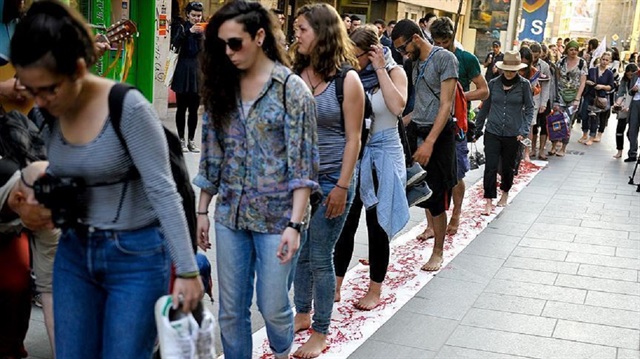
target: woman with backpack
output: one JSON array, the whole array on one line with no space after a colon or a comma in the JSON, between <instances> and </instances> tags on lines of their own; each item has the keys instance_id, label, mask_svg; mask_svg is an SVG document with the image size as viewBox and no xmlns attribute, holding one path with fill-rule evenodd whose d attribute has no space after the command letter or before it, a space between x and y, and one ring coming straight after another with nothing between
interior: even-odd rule
<instances>
[{"instance_id":1,"label":"woman with backpack","mask_svg":"<svg viewBox=\"0 0 640 359\"><path fill-rule=\"evenodd\" d=\"M607 111L610 106L608 92L612 90L614 86L614 75L608 68L611 58L611 52L606 52L600 57L598 66L589 69L588 73L579 114L582 120L582 127L583 135L577 142L589 146L596 142L600 142L602 134L606 126L600 126L600 118L603 114L608 115ZM602 132L597 130L601 127Z\"/></svg>"},{"instance_id":2,"label":"woman with backpack","mask_svg":"<svg viewBox=\"0 0 640 359\"><path fill-rule=\"evenodd\" d=\"M340 301L340 289L351 259L354 247L354 240L363 205L366 210L366 219L369 244L370 284L366 295L355 304L357 308L363 310L371 310L380 303L382 284L386 275L390 252L389 241L405 226L409 219L409 206L405 196L405 190L407 173L404 154L398 131L398 118L405 106L407 93L407 78L402 68L396 64L392 57L389 48L381 46L375 31L367 26L355 29L349 36L356 46L355 53L360 68L359 75L372 106L370 137L365 146L361 163L356 194L341 235L336 245L334 256L337 280L336 291L336 301Z\"/></svg>"},{"instance_id":3,"label":"woman with backpack","mask_svg":"<svg viewBox=\"0 0 640 359\"><path fill-rule=\"evenodd\" d=\"M317 179L318 159L316 128L316 112L312 95L302 80L287 68L288 62L284 48L277 38L279 25L271 12L258 2L238 0L225 4L211 19L206 31L203 62L205 107L208 114L205 118L200 169L193 183L201 188L198 210L198 226L199 246L205 250L210 249L208 208L213 198L217 194L215 214L216 259L220 301L219 321L224 353L227 358L250 359L252 354L251 306L255 289L257 304L265 323L271 351L277 359L288 358L294 338L293 315L288 294L301 240L308 220L307 210L311 191L318 189Z\"/></svg>"},{"instance_id":4,"label":"woman with backpack","mask_svg":"<svg viewBox=\"0 0 640 359\"><path fill-rule=\"evenodd\" d=\"M76 11L57 1L43 0L32 4L26 16L17 26L11 44L11 60L17 71L17 81L52 120L44 132L49 157L48 177L51 181L62 180L61 186L42 187L53 213L59 212L63 221L55 221L62 230L54 265L53 286L56 358L150 358L156 339L154 305L157 299L168 291L171 262L176 266L176 278L173 284L173 299L177 306L181 298L183 310L188 312L196 307L204 294L190 242L184 211L171 171L167 143L161 124L151 104L137 91L129 91L122 104L121 131L125 144L121 142L110 120L109 98L115 82L90 74L89 69L97 61L92 31ZM70 199L69 192L79 200Z\"/></svg>"},{"instance_id":5,"label":"woman with backpack","mask_svg":"<svg viewBox=\"0 0 640 359\"><path fill-rule=\"evenodd\" d=\"M305 6L297 11L296 48L293 64L294 71L301 76L315 97L318 115L318 142L320 159L319 182L323 197L314 206L308 232L308 237L301 246L294 282L294 299L296 307L295 326L296 331L312 327L313 333L307 342L295 352L294 356L305 358L317 357L326 347L335 294L336 282L333 260L334 248L342 230L355 193L355 168L361 145L361 136L364 111L364 90L355 69L359 68L352 43L347 34L345 26L336 10L330 5L319 3ZM343 98L339 100L337 85L341 82ZM314 311L312 325L311 318L312 302Z\"/></svg>"},{"instance_id":6,"label":"woman with backpack","mask_svg":"<svg viewBox=\"0 0 640 359\"><path fill-rule=\"evenodd\" d=\"M554 104L554 108L568 113L569 117L574 116L577 111L585 86L586 79L588 71L588 65L586 61L578 56L579 45L574 39L566 45L566 56L561 59L558 64L558 80L557 87L558 85L559 102ZM566 153L566 149L569 142L569 134L566 139L562 140L562 148L557 152L557 141L552 141L551 149L547 154L552 156L555 155L560 157L564 157Z\"/></svg>"},{"instance_id":7,"label":"woman with backpack","mask_svg":"<svg viewBox=\"0 0 640 359\"><path fill-rule=\"evenodd\" d=\"M498 169L500 162L502 167L500 188L502 193L497 205L503 207L507 205L508 193L512 186L515 171L516 157L521 142L528 137L534 115L534 109L533 94L528 80L517 73L520 69L527 68L526 64L521 63L520 53L516 51L506 51L503 61L497 62L496 66L502 71L502 75L492 80L489 84L489 98L483 102L483 106L476 119L476 138L481 136L486 123L484 146L486 161L484 173L484 197L486 202L481 214L490 215L493 210L492 200L497 196L496 185Z\"/></svg>"}]
</instances>

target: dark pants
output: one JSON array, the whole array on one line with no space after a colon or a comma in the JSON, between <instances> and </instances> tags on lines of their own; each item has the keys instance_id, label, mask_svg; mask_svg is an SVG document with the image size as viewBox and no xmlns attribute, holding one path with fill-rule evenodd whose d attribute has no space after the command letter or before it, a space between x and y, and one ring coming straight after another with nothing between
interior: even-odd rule
<instances>
[{"instance_id":1,"label":"dark pants","mask_svg":"<svg viewBox=\"0 0 640 359\"><path fill-rule=\"evenodd\" d=\"M501 172L501 181L500 190L508 192L513 184L516 162L516 157L519 150L519 144L516 137L507 137L499 136L486 132L484 140L484 149L486 161L484 173L484 198L497 198L497 192L496 188L498 168L501 162L502 169Z\"/></svg>"},{"instance_id":2,"label":"dark pants","mask_svg":"<svg viewBox=\"0 0 640 359\"><path fill-rule=\"evenodd\" d=\"M611 111L609 108L608 110L600 112L598 115L598 123L599 121L598 129L597 131L602 134L605 130L608 125L608 121L610 116L611 116Z\"/></svg>"},{"instance_id":3,"label":"dark pants","mask_svg":"<svg viewBox=\"0 0 640 359\"><path fill-rule=\"evenodd\" d=\"M627 126L627 119L625 118L618 118L617 120L616 135L616 149L622 151L624 146L624 132Z\"/></svg>"},{"instance_id":4,"label":"dark pants","mask_svg":"<svg viewBox=\"0 0 640 359\"><path fill-rule=\"evenodd\" d=\"M196 93L176 93L177 110L176 113L176 125L179 138L184 139L185 116L188 108L189 112L188 117L188 140L193 140L194 138L198 122L198 110L200 103L200 96Z\"/></svg>"},{"instance_id":5,"label":"dark pants","mask_svg":"<svg viewBox=\"0 0 640 359\"><path fill-rule=\"evenodd\" d=\"M385 278L389 261L389 239L386 233L378 222L376 208L374 207L365 212L367 228L370 270L370 279L377 283L382 283ZM358 180L355 197L350 209L344 226L335 248L334 255L334 263L336 276L340 277L344 277L352 257L356 232L358 228L363 205L359 195L360 185ZM377 191L377 178L374 172L373 178L375 187Z\"/></svg>"},{"instance_id":6,"label":"dark pants","mask_svg":"<svg viewBox=\"0 0 640 359\"><path fill-rule=\"evenodd\" d=\"M595 137L600 123L599 117L599 113L592 114L589 110L589 105L593 103L593 99L583 98L580 106L579 113L582 123L581 129L583 133L588 133L590 137Z\"/></svg>"}]
</instances>

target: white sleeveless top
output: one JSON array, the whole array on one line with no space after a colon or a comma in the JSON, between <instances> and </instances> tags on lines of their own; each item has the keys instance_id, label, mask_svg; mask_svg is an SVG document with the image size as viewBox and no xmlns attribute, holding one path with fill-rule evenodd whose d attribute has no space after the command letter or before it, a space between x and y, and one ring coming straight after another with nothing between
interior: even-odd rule
<instances>
[{"instance_id":1,"label":"white sleeveless top","mask_svg":"<svg viewBox=\"0 0 640 359\"><path fill-rule=\"evenodd\" d=\"M384 130L397 127L398 120L397 115L393 114L387 107L384 100L382 89L378 89L374 94L366 94L368 95L372 105L372 122L370 131L371 135Z\"/></svg>"}]
</instances>

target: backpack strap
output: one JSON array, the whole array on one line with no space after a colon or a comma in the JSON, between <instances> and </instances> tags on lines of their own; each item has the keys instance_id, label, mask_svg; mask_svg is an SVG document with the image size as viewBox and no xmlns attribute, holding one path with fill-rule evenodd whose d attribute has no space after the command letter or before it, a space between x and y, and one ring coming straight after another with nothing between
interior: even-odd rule
<instances>
[{"instance_id":1,"label":"backpack strap","mask_svg":"<svg viewBox=\"0 0 640 359\"><path fill-rule=\"evenodd\" d=\"M338 73L334 76L335 86L335 90L340 109L342 127L343 131L345 129L345 125L343 109L344 95L344 82L347 72L354 69L349 65L343 65Z\"/></svg>"},{"instance_id":2,"label":"backpack strap","mask_svg":"<svg viewBox=\"0 0 640 359\"><path fill-rule=\"evenodd\" d=\"M124 103L124 99L128 91L134 89L134 87L127 84L120 83L116 83L111 89L108 97L109 117L113 128L115 132L127 154L129 154L129 151L121 129L121 120Z\"/></svg>"}]
</instances>

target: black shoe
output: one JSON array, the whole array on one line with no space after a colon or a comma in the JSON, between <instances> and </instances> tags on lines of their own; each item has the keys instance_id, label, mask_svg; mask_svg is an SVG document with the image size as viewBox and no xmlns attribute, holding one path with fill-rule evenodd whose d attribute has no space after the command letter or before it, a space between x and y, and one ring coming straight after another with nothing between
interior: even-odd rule
<instances>
[{"instance_id":1,"label":"black shoe","mask_svg":"<svg viewBox=\"0 0 640 359\"><path fill-rule=\"evenodd\" d=\"M624 162L635 162L637 161L637 157L629 157L625 159L624 158Z\"/></svg>"}]
</instances>

